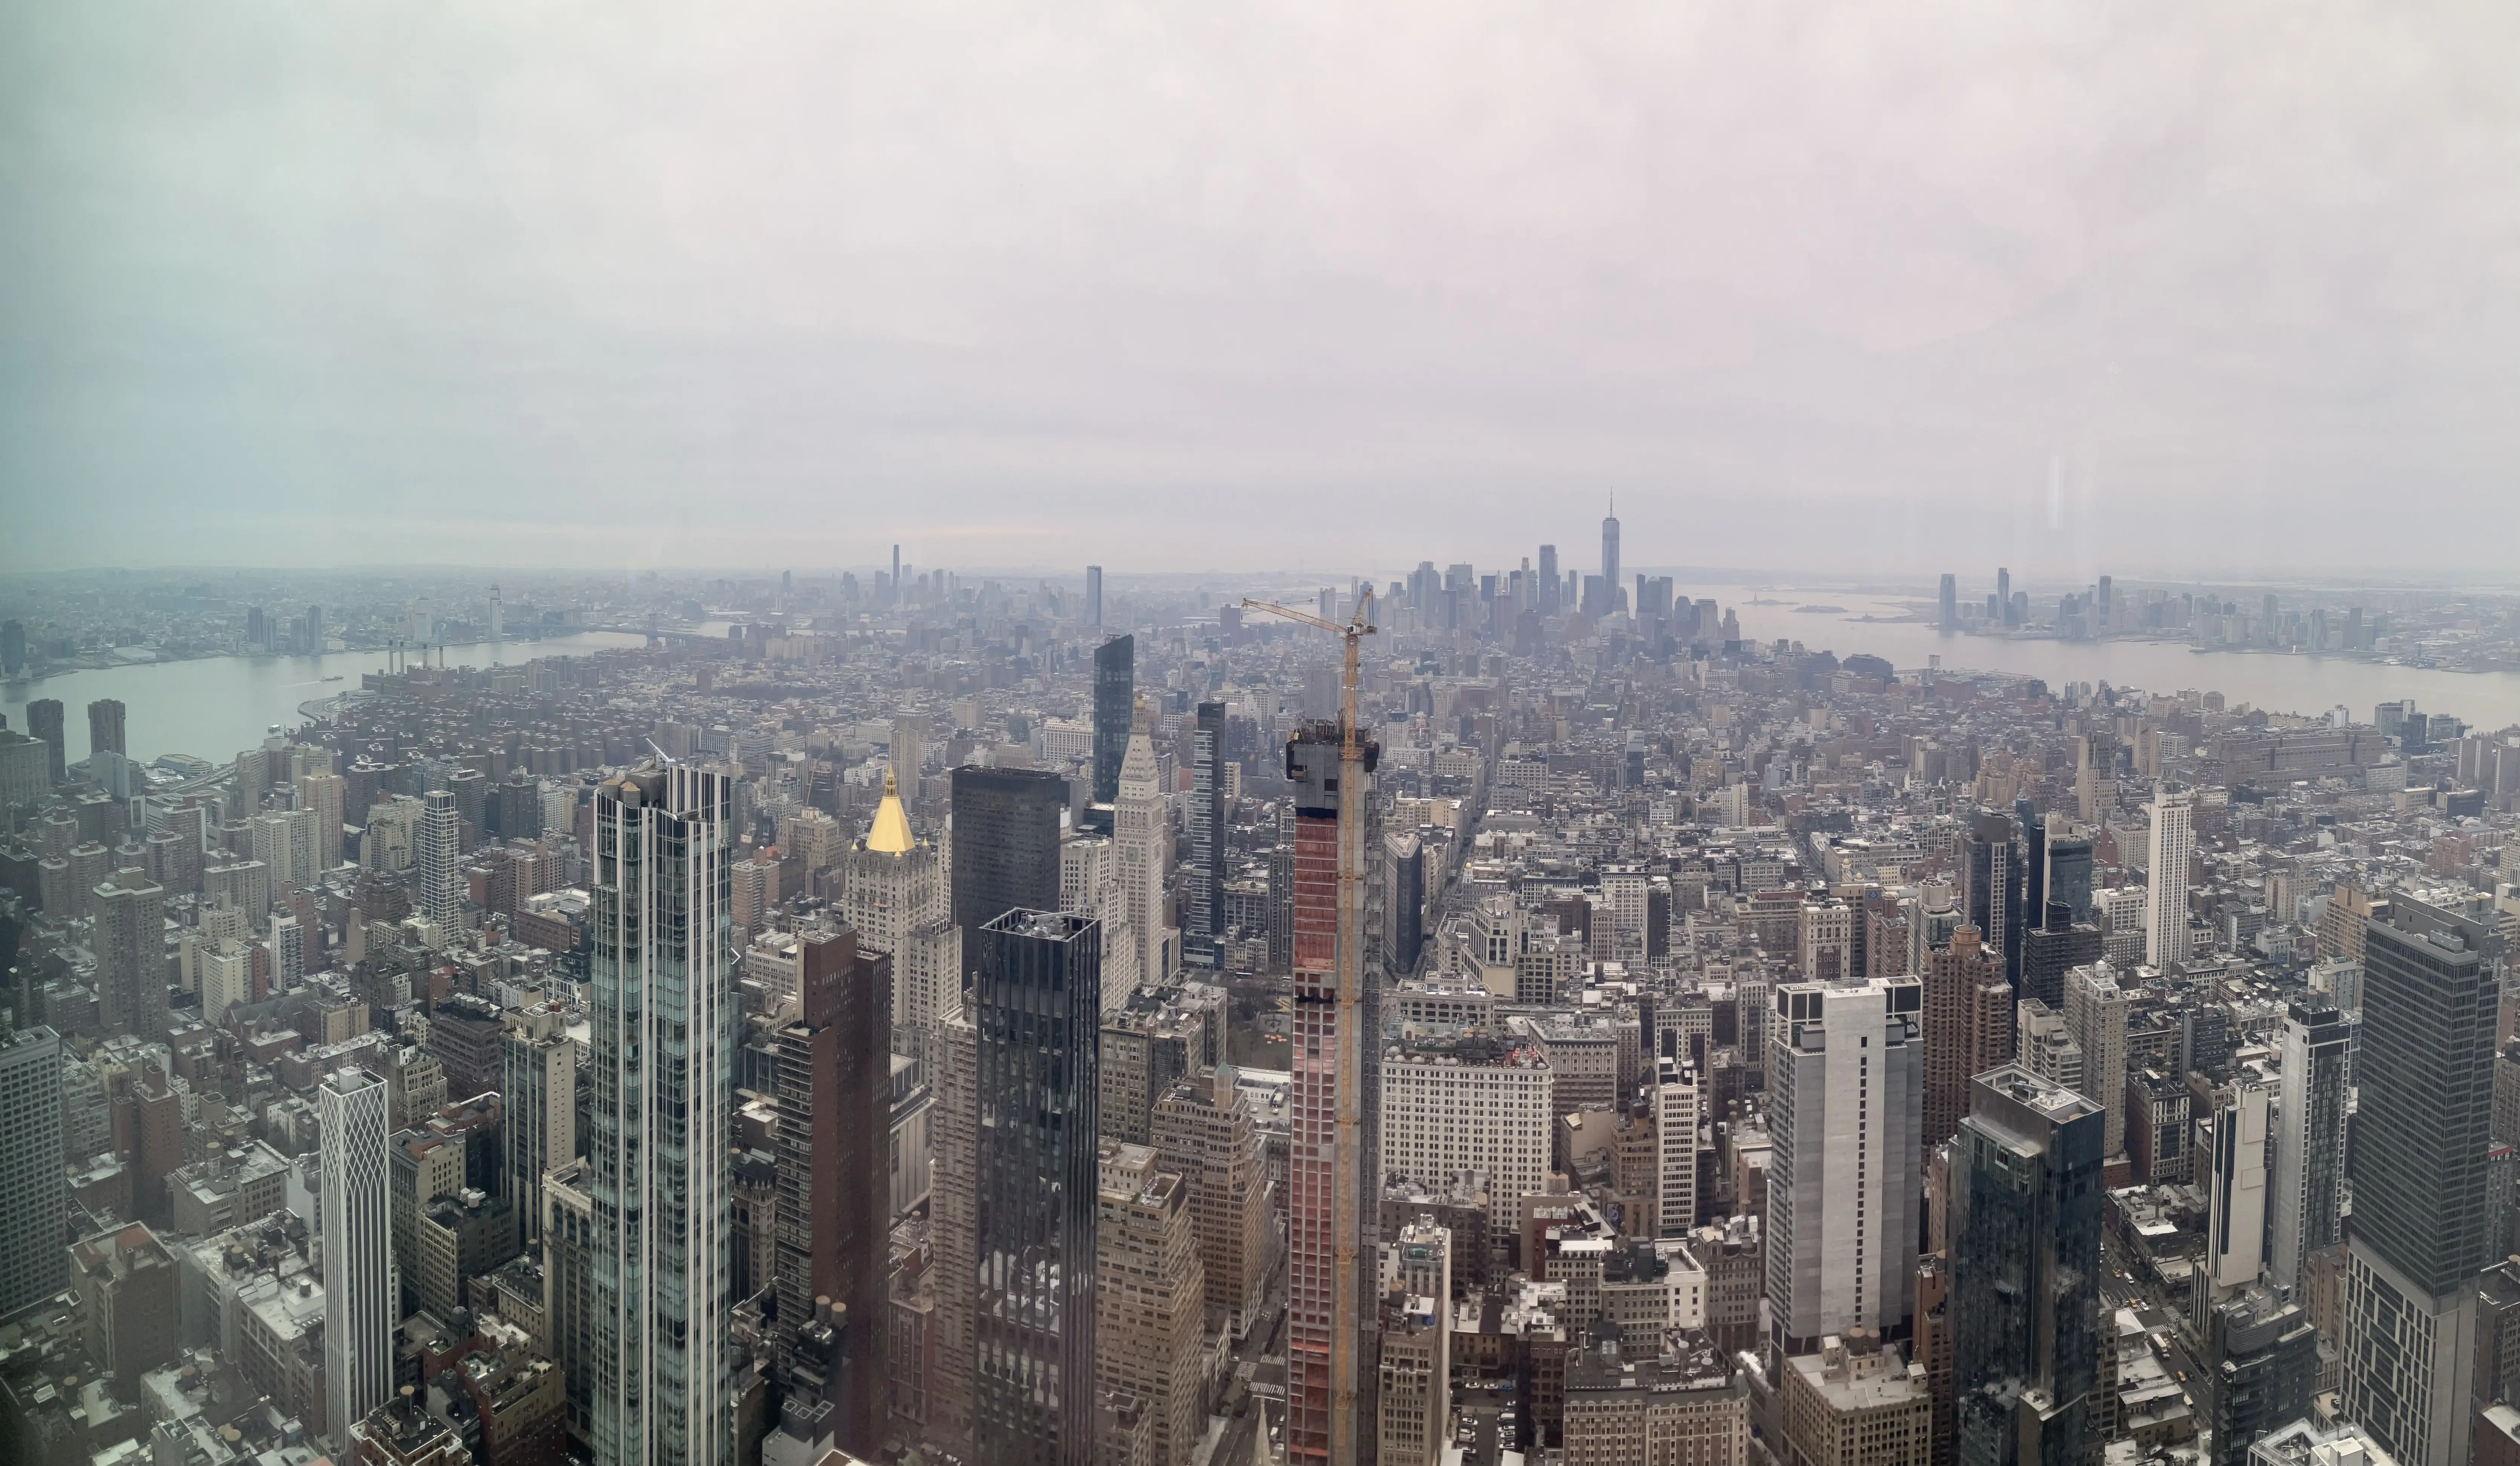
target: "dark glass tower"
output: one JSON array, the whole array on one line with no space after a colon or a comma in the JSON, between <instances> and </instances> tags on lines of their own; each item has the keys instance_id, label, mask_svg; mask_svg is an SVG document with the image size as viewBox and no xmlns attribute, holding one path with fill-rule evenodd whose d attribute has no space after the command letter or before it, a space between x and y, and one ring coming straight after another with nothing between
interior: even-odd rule
<instances>
[{"instance_id":1,"label":"dark glass tower","mask_svg":"<svg viewBox=\"0 0 2520 1466\"><path fill-rule=\"evenodd\" d=\"M1091 803L1108 806L1116 801L1121 769L1133 726L1134 696L1134 636L1123 635L1106 642L1095 652L1095 686Z\"/></svg>"},{"instance_id":2,"label":"dark glass tower","mask_svg":"<svg viewBox=\"0 0 2520 1466\"><path fill-rule=\"evenodd\" d=\"M2017 979L2021 917L2018 893L2020 878L2019 852L2014 839L2013 822L2005 814L1989 812L1977 816L1962 843L1962 915L1966 924L1977 926L1988 948L2001 957L2007 977Z\"/></svg>"},{"instance_id":3,"label":"dark glass tower","mask_svg":"<svg viewBox=\"0 0 2520 1466\"><path fill-rule=\"evenodd\" d=\"M2094 924L2074 921L2067 902L2051 899L2045 908L2045 919L2024 933L2019 994L2024 998L2037 998L2057 1012L2063 1011L2065 976L2072 968L2099 960L2104 952L2105 939Z\"/></svg>"},{"instance_id":4,"label":"dark glass tower","mask_svg":"<svg viewBox=\"0 0 2520 1466\"><path fill-rule=\"evenodd\" d=\"M2093 1102L2016 1064L1975 1077L1969 1115L1960 1122L1953 1162L1952 1317L1970 1321L1957 1332L1953 1368L1959 1466L2076 1466L2085 1461L2087 1412L2097 1372L2103 1117Z\"/></svg>"},{"instance_id":5,"label":"dark glass tower","mask_svg":"<svg viewBox=\"0 0 2520 1466\"><path fill-rule=\"evenodd\" d=\"M1086 1466L1094 1459L1096 1257L1101 924L1082 914L1015 909L984 924L981 962L971 1000L977 1043L976 1262L974 1439L982 1466Z\"/></svg>"},{"instance_id":6,"label":"dark glass tower","mask_svg":"<svg viewBox=\"0 0 2520 1466\"><path fill-rule=\"evenodd\" d=\"M2375 911L2365 933L2362 1034L2352 1069L2359 1096L2349 1164L2354 1195L2342 1369L2345 1410L2401 1462L2454 1466L2467 1460L2472 1413L2467 1400L2475 1348L2476 1277L2491 1256L2488 1165L2499 935L2484 924L2402 895Z\"/></svg>"},{"instance_id":7,"label":"dark glass tower","mask_svg":"<svg viewBox=\"0 0 2520 1466\"><path fill-rule=\"evenodd\" d=\"M2089 835L2051 834L2046 839L2046 901L2053 903L2063 903L2068 909L2070 921L2088 921L2092 919L2092 845Z\"/></svg>"},{"instance_id":8,"label":"dark glass tower","mask_svg":"<svg viewBox=\"0 0 2520 1466\"><path fill-rule=\"evenodd\" d=\"M1225 934L1223 863L1226 855L1226 792L1223 763L1226 738L1226 708L1223 702L1209 701L1197 704L1192 755L1193 768L1190 819L1184 957L1190 964L1214 968L1223 965L1221 947Z\"/></svg>"},{"instance_id":9,"label":"dark glass tower","mask_svg":"<svg viewBox=\"0 0 2520 1466\"><path fill-rule=\"evenodd\" d=\"M967 990L978 970L984 946L980 930L999 916L1013 910L1055 910L1060 905L1059 818L1068 797L1066 780L1047 771L961 766L952 772L953 859L951 865L952 920L963 929L963 971Z\"/></svg>"}]
</instances>

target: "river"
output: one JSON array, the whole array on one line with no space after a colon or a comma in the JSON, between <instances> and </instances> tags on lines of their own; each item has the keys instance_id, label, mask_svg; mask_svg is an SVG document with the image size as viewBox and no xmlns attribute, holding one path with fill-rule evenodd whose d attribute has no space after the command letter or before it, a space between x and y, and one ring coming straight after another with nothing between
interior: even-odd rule
<instances>
[{"instance_id":1,"label":"river","mask_svg":"<svg viewBox=\"0 0 2520 1466\"><path fill-rule=\"evenodd\" d=\"M1794 639L1810 649L1877 655L1903 670L1923 668L1936 655L1944 668L1994 671L2039 677L2057 689L2069 682L2091 682L2165 694L2188 689L2221 691L2230 700L2276 712L2316 714L2342 703L2358 721L2369 722L2378 703L2412 698L2423 712L2452 714L2484 733L2520 723L2520 675L2410 668L2339 657L2240 652L2192 653L2184 643L2133 641L2082 642L1946 636L1927 623L1861 623L1864 614L1894 618L1908 613L1907 601L1840 590L1768 587L1754 593L1739 585L1676 587L1677 595L1713 600L1738 615L1744 638L1763 641ZM1797 612L1805 604L1844 607L1838 614ZM1751 593L1776 603L1749 605Z\"/></svg>"},{"instance_id":2,"label":"river","mask_svg":"<svg viewBox=\"0 0 2520 1466\"><path fill-rule=\"evenodd\" d=\"M359 688L363 675L386 670L387 653L380 649L308 656L214 657L68 672L34 682L0 685L0 707L13 731L27 732L24 703L50 697L63 702L68 762L80 762L90 753L86 705L95 699L117 698L125 704L126 752L143 763L168 753L189 754L221 764L262 741L272 724L294 730L300 703ZM643 636L590 632L533 642L510 642L496 645L497 660L518 666L538 656L581 654L607 648L644 645ZM487 664L494 646L486 643L447 647L449 665Z\"/></svg>"}]
</instances>

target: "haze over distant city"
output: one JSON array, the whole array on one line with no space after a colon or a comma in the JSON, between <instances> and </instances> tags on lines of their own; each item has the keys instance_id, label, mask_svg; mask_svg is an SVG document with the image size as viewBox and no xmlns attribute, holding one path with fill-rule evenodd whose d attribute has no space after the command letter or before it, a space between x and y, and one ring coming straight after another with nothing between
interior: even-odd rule
<instances>
[{"instance_id":1,"label":"haze over distant city","mask_svg":"<svg viewBox=\"0 0 2520 1466\"><path fill-rule=\"evenodd\" d=\"M0 24L0 425L1 568L124 564L865 565L897 541L922 564L1361 569L1489 556L1505 538L1581 543L1613 490L1633 542L1688 563L1900 574L2004 561L2023 574L2494 571L2520 543L2512 259L2520 257L2520 98L2502 70L2520 28L2510 8L2246 5L2113 8L1590 9L1578 28L1556 8L720 7L620 22L588 7L25 9Z\"/></svg>"}]
</instances>

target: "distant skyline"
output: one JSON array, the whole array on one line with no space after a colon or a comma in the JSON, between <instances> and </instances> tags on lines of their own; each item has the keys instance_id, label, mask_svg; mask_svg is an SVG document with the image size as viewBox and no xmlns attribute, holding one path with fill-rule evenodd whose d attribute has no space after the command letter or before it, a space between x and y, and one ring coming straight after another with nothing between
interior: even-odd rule
<instances>
[{"instance_id":1,"label":"distant skyline","mask_svg":"<svg viewBox=\"0 0 2520 1466\"><path fill-rule=\"evenodd\" d=\"M1545 538L1586 569L1614 491L1630 558L1912 579L1999 563L2043 580L2509 571L2520 552L2520 93L2502 72L2520 35L2512 8L2137 4L2100 13L2024 7L1331 6L1170 11L1112 4L873 8L785 2L619 15L580 7L15 9L0 27L0 570L181 563L626 568L851 563L897 540L913 563L1264 567L1475 562Z\"/></svg>"}]
</instances>

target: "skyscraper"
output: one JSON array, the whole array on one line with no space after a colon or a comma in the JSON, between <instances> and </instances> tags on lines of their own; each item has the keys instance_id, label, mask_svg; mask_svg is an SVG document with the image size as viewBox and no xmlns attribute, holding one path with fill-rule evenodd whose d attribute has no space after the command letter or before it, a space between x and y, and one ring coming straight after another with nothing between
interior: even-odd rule
<instances>
[{"instance_id":1,"label":"skyscraper","mask_svg":"<svg viewBox=\"0 0 2520 1466\"><path fill-rule=\"evenodd\" d=\"M887 954L892 959L891 1027L898 1052L923 1058L936 1022L961 999L960 940L948 917L948 896L940 851L917 839L888 773L884 791L865 836L839 858L841 914L857 934L861 949Z\"/></svg>"},{"instance_id":2,"label":"skyscraper","mask_svg":"<svg viewBox=\"0 0 2520 1466\"><path fill-rule=\"evenodd\" d=\"M297 807L312 822L315 869L318 873L334 869L341 864L343 829L343 804L347 784L342 776L329 772L308 772L296 779ZM524 831L508 829L503 822L502 833L512 837Z\"/></svg>"},{"instance_id":3,"label":"skyscraper","mask_svg":"<svg viewBox=\"0 0 2520 1466\"><path fill-rule=\"evenodd\" d=\"M68 1256L63 1240L68 1192L65 1165L62 1042L52 1028L38 1026L0 1032L0 1317L60 1292L68 1283Z\"/></svg>"},{"instance_id":4,"label":"skyscraper","mask_svg":"<svg viewBox=\"0 0 2520 1466\"><path fill-rule=\"evenodd\" d=\"M2352 1152L2354 1222L2344 1327L2344 1405L2404 1466L2455 1466L2468 1460L2471 1417L2469 1387L2477 1323L2476 1277L2490 1257L2487 1174L2499 935L2484 924L2402 895L2374 910L2365 937L2361 1038L2353 1075L2358 1096Z\"/></svg>"},{"instance_id":5,"label":"skyscraper","mask_svg":"<svg viewBox=\"0 0 2520 1466\"><path fill-rule=\"evenodd\" d=\"M1113 837L1124 918L1140 947L1134 966L1141 984L1160 987L1171 978L1179 933L1168 924L1166 891L1170 828L1150 737L1143 726L1130 736L1113 808ZM1115 1006L1127 1000L1124 993L1105 993L1105 1000Z\"/></svg>"},{"instance_id":6,"label":"skyscraper","mask_svg":"<svg viewBox=\"0 0 2520 1466\"><path fill-rule=\"evenodd\" d=\"M1954 1384L1960 1466L2080 1466L2086 1459L2087 1414L2098 1376L2102 1116L2089 1099L2015 1065L2005 1065L1974 1078L1969 1116L1961 1122L1952 1163L1952 1315L1957 1319Z\"/></svg>"},{"instance_id":7,"label":"skyscraper","mask_svg":"<svg viewBox=\"0 0 2520 1466\"><path fill-rule=\"evenodd\" d=\"M2007 978L2017 973L2021 918L2020 906L2021 864L2012 818L1999 811L1977 814L1961 843L1962 920L1975 928Z\"/></svg>"},{"instance_id":8,"label":"skyscraper","mask_svg":"<svg viewBox=\"0 0 2520 1466\"><path fill-rule=\"evenodd\" d=\"M1902 977L1831 984L1794 983L1777 986L1770 1042L1771 1130L1767 1284L1772 1343L1784 1355L1816 1352L1824 1337L1863 1328L1884 1337L1904 1337L1911 1321L1918 1235L1923 1071L1922 991L1916 979Z\"/></svg>"},{"instance_id":9,"label":"skyscraper","mask_svg":"<svg viewBox=\"0 0 2520 1466\"><path fill-rule=\"evenodd\" d=\"M58 699L42 698L29 701L25 706L28 736L47 742L51 747L50 777L56 786L65 781L67 769L64 707Z\"/></svg>"},{"instance_id":10,"label":"skyscraper","mask_svg":"<svg viewBox=\"0 0 2520 1466\"><path fill-rule=\"evenodd\" d=\"M87 707L90 730L90 755L100 751L126 754L125 704L117 699L107 698L91 701Z\"/></svg>"},{"instance_id":11,"label":"skyscraper","mask_svg":"<svg viewBox=\"0 0 2520 1466\"><path fill-rule=\"evenodd\" d=\"M1285 768L1293 788L1294 824L1289 868L1293 1004L1290 1062L1293 1072L1287 1174L1287 1458L1290 1463L1328 1462L1331 1446L1335 1361L1356 1369L1360 1339L1333 1348L1336 1254L1344 1246L1352 1258L1366 1256L1372 1244L1379 1150L1374 1064L1362 1064L1355 1106L1361 1118L1352 1173L1341 1177L1338 1165L1340 906L1341 734L1336 724L1311 724L1285 744ZM1360 1274L1354 1279L1353 1314L1361 1330L1373 1315L1372 1278ZM1357 996L1361 1035L1380 1034L1370 983ZM1379 750L1361 737L1370 775ZM1359 808L1372 808L1371 788L1357 790ZM1354 1199L1352 1211L1335 1204L1341 1192Z\"/></svg>"},{"instance_id":12,"label":"skyscraper","mask_svg":"<svg viewBox=\"0 0 2520 1466\"><path fill-rule=\"evenodd\" d=\"M1224 862L1226 858L1225 703L1205 700L1197 705L1192 747L1192 784L1189 816L1190 858L1186 867L1187 905L1184 957L1191 964L1211 968L1223 966L1222 945L1226 935L1224 909Z\"/></svg>"},{"instance_id":13,"label":"skyscraper","mask_svg":"<svg viewBox=\"0 0 2520 1466\"><path fill-rule=\"evenodd\" d=\"M460 824L454 793L440 789L428 792L415 833L414 865L418 879L418 912L446 932L454 932L460 925L467 887L462 866Z\"/></svg>"},{"instance_id":14,"label":"skyscraper","mask_svg":"<svg viewBox=\"0 0 2520 1466\"><path fill-rule=\"evenodd\" d=\"M1124 635L1110 639L1096 650L1091 803L1107 806L1116 800L1122 765L1134 728L1134 636Z\"/></svg>"},{"instance_id":15,"label":"skyscraper","mask_svg":"<svg viewBox=\"0 0 2520 1466\"><path fill-rule=\"evenodd\" d=\"M1974 925L1958 927L1946 949L1929 952L1923 989L1924 1078L1921 1101L1921 1146L1928 1150L1953 1137L1973 1096L1972 1077L1996 1068L2012 1057L2015 1000L1995 954L1985 948Z\"/></svg>"},{"instance_id":16,"label":"skyscraper","mask_svg":"<svg viewBox=\"0 0 2520 1466\"><path fill-rule=\"evenodd\" d=\"M24 628L22 621L15 619L0 621L0 675L15 676L26 660Z\"/></svg>"},{"instance_id":17,"label":"skyscraper","mask_svg":"<svg viewBox=\"0 0 2520 1466\"><path fill-rule=\"evenodd\" d=\"M970 1008L975 1020L978 1125L973 1162L975 1265L973 1416L976 1458L985 1466L1086 1466L1094 1460L1096 1271L1101 923L1088 916L1014 909L985 923Z\"/></svg>"},{"instance_id":18,"label":"skyscraper","mask_svg":"<svg viewBox=\"0 0 2520 1466\"><path fill-rule=\"evenodd\" d=\"M514 1203L524 1242L540 1238L544 1220L543 1179L547 1173L566 1166L577 1156L576 1049L566 1031L566 1009L555 1000L502 1012L502 1155L508 1195Z\"/></svg>"},{"instance_id":19,"label":"skyscraper","mask_svg":"<svg viewBox=\"0 0 2520 1466\"><path fill-rule=\"evenodd\" d=\"M779 1031L779 1215L775 1270L782 1364L792 1399L829 1408L829 1426L841 1449L871 1457L880 1448L886 1418L886 1347L891 1323L886 1286L890 1210L888 1123L890 1099L887 955L862 953L851 931L807 933L799 942L799 1017ZM816 1348L799 1347L804 1334L818 1325L833 1332ZM834 1306L825 1317L817 1306L825 1299Z\"/></svg>"},{"instance_id":20,"label":"skyscraper","mask_svg":"<svg viewBox=\"0 0 2520 1466\"><path fill-rule=\"evenodd\" d=\"M1089 565L1086 570L1085 609L1084 624L1100 630L1103 621L1102 607L1103 574L1102 567L1099 565Z\"/></svg>"},{"instance_id":21,"label":"skyscraper","mask_svg":"<svg viewBox=\"0 0 2520 1466\"><path fill-rule=\"evenodd\" d=\"M2257 1282L2264 1267L2270 1198L2271 1124L2275 1088L2245 1076L2219 1091L2214 1113L2208 1175L2202 1178L2207 1195L2207 1233L2190 1293L2191 1315L2200 1335L2210 1334L2214 1306Z\"/></svg>"},{"instance_id":22,"label":"skyscraper","mask_svg":"<svg viewBox=\"0 0 2520 1466\"><path fill-rule=\"evenodd\" d=\"M730 1374L730 1157L738 1022L730 914L735 801L733 780L720 772L651 763L598 787L590 974L592 984L590 1188L593 1205L593 1441L597 1460L628 1466L697 1466L726 1460L734 1451Z\"/></svg>"},{"instance_id":23,"label":"skyscraper","mask_svg":"<svg viewBox=\"0 0 2520 1466\"><path fill-rule=\"evenodd\" d=\"M1601 524L1602 551L1601 555L1602 570L1601 610L1604 615L1618 610L1622 593L1620 586L1620 522L1615 515L1614 498L1611 512L1604 517Z\"/></svg>"},{"instance_id":24,"label":"skyscraper","mask_svg":"<svg viewBox=\"0 0 2520 1466\"><path fill-rule=\"evenodd\" d=\"M2146 877L2146 960L2152 966L2166 969L2189 956L2188 894L2193 847L2191 809L2185 792L2165 784L2158 788L2152 804Z\"/></svg>"},{"instance_id":25,"label":"skyscraper","mask_svg":"<svg viewBox=\"0 0 2520 1466\"><path fill-rule=\"evenodd\" d=\"M1188 1461L1203 1430L1199 1354L1204 1312L1205 1283L1184 1177L1165 1170L1149 1146L1106 1141L1099 1165L1095 1374L1101 1391L1139 1401L1148 1414L1152 1461Z\"/></svg>"},{"instance_id":26,"label":"skyscraper","mask_svg":"<svg viewBox=\"0 0 2520 1466\"><path fill-rule=\"evenodd\" d=\"M2068 1028L2083 1053L2086 1082L2082 1091L2104 1110L2103 1155L2112 1159L2125 1151L2125 1110L2123 1100L2127 1070L2126 1028L2131 997L2120 988L2113 969L2104 961L2067 972L2064 1013Z\"/></svg>"},{"instance_id":27,"label":"skyscraper","mask_svg":"<svg viewBox=\"0 0 2520 1466\"><path fill-rule=\"evenodd\" d=\"M350 1426L385 1400L392 1388L392 1332L399 1318L388 1217L386 1084L377 1073L347 1067L327 1075L318 1089L321 1143L325 1385L328 1436L345 1444Z\"/></svg>"},{"instance_id":28,"label":"skyscraper","mask_svg":"<svg viewBox=\"0 0 2520 1466\"><path fill-rule=\"evenodd\" d=\"M119 870L93 888L90 910L96 920L93 936L98 985L107 1031L133 1034L150 1041L163 1040L168 1028L168 997L164 937L164 891L142 869Z\"/></svg>"},{"instance_id":29,"label":"skyscraper","mask_svg":"<svg viewBox=\"0 0 2520 1466\"><path fill-rule=\"evenodd\" d=\"M1060 817L1067 800L1066 780L1047 771L963 766L952 771L953 858L950 864L952 920L961 928L963 986L968 989L984 953L981 928L1009 911L1059 909Z\"/></svg>"},{"instance_id":30,"label":"skyscraper","mask_svg":"<svg viewBox=\"0 0 2520 1466\"><path fill-rule=\"evenodd\" d=\"M2346 1069L2351 1030L2342 1013L2322 995L2289 1005L2281 1042L2279 1101L2277 1109L2269 1280L2284 1288L2297 1287L2304 1258L2339 1240L2346 1132Z\"/></svg>"},{"instance_id":31,"label":"skyscraper","mask_svg":"<svg viewBox=\"0 0 2520 1466\"><path fill-rule=\"evenodd\" d=\"M2047 902L2066 905L2069 922L2087 922L2092 919L2092 845L2090 835L2052 830L2048 831L2045 886Z\"/></svg>"},{"instance_id":32,"label":"skyscraper","mask_svg":"<svg viewBox=\"0 0 2520 1466\"><path fill-rule=\"evenodd\" d=\"M1539 547L1538 565L1538 609L1543 618L1552 618L1560 613L1562 586L1559 572L1557 550L1554 544L1544 544Z\"/></svg>"},{"instance_id":33,"label":"skyscraper","mask_svg":"<svg viewBox=\"0 0 2520 1466\"><path fill-rule=\"evenodd\" d=\"M1959 624L1959 616L1958 606L1956 574L1944 573L1940 579L1938 601L1938 627L1945 632L1958 631Z\"/></svg>"}]
</instances>

